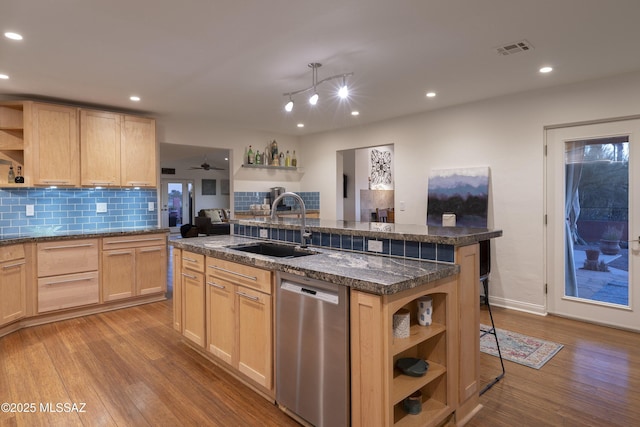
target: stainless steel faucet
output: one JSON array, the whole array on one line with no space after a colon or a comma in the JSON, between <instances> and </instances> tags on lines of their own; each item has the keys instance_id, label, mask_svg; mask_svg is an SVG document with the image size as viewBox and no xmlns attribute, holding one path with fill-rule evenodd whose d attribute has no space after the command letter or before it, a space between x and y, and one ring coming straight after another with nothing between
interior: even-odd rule
<instances>
[{"instance_id":1,"label":"stainless steel faucet","mask_svg":"<svg viewBox=\"0 0 640 427\"><path fill-rule=\"evenodd\" d=\"M297 194L293 192L286 192L279 195L272 203L271 220L275 220L276 214L276 207L279 201L288 196L292 197L297 200L302 212L302 219L300 232L301 236L301 247L303 248L307 247L307 238L310 242L311 236L311 232L307 232L306 227L306 208L303 199Z\"/></svg>"}]
</instances>

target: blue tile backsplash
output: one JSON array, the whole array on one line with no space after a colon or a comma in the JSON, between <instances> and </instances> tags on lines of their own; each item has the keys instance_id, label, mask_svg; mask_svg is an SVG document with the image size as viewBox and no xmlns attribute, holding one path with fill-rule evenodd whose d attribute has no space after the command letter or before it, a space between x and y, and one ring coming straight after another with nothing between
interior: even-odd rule
<instances>
[{"instance_id":1,"label":"blue tile backsplash","mask_svg":"<svg viewBox=\"0 0 640 427\"><path fill-rule=\"evenodd\" d=\"M270 198L270 192L234 192L234 210L238 212L249 211L251 204L262 204L265 198ZM304 202L307 210L320 210L320 192L299 192L296 194L300 195ZM286 197L284 201L286 205L291 206L295 209L295 202L291 197Z\"/></svg>"},{"instance_id":2,"label":"blue tile backsplash","mask_svg":"<svg viewBox=\"0 0 640 427\"><path fill-rule=\"evenodd\" d=\"M311 238L311 245L379 255L453 263L455 255L455 247L451 245L420 242L408 240L373 239L347 234L338 234L322 232L313 232ZM269 229L269 239L290 242L301 243L300 232L296 230L281 229L276 226ZM233 234L250 237L259 236L259 229L264 227L234 224ZM382 242L382 253L372 252L367 250L369 240L377 240Z\"/></svg>"},{"instance_id":3,"label":"blue tile backsplash","mask_svg":"<svg viewBox=\"0 0 640 427\"><path fill-rule=\"evenodd\" d=\"M0 189L0 230L3 235L25 234L47 229L55 231L96 231L120 228L141 228L158 226L158 212L157 193L155 189L65 189L29 188L11 189ZM97 203L107 203L107 213L96 213ZM34 216L26 216L26 205L34 205ZM154 211L148 211L148 202L154 202Z\"/></svg>"}]
</instances>

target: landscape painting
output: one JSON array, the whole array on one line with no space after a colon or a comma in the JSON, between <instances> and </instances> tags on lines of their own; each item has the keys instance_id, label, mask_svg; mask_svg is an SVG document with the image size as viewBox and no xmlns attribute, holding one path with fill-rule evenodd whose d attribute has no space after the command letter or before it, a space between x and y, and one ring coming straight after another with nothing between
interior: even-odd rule
<instances>
[{"instance_id":1,"label":"landscape painting","mask_svg":"<svg viewBox=\"0 0 640 427\"><path fill-rule=\"evenodd\" d=\"M474 168L467 168L440 170L432 171L429 177L428 190L427 225L434 226L441 226L443 213L453 213L456 217L456 227L487 228L489 185L489 167L476 167Z\"/></svg>"}]
</instances>

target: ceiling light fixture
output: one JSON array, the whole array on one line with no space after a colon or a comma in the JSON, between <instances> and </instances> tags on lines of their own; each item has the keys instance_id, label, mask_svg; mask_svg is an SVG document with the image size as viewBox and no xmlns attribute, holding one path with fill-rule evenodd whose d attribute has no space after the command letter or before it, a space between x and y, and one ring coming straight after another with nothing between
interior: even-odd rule
<instances>
[{"instance_id":1,"label":"ceiling light fixture","mask_svg":"<svg viewBox=\"0 0 640 427\"><path fill-rule=\"evenodd\" d=\"M130 100L136 102L138 102L142 99L138 96L137 96L133 95L135 96L130 96Z\"/></svg>"},{"instance_id":2,"label":"ceiling light fixture","mask_svg":"<svg viewBox=\"0 0 640 427\"><path fill-rule=\"evenodd\" d=\"M299 128L303 128L304 126L304 124L302 123L298 123L297 126Z\"/></svg>"},{"instance_id":3,"label":"ceiling light fixture","mask_svg":"<svg viewBox=\"0 0 640 427\"><path fill-rule=\"evenodd\" d=\"M352 111L351 114L353 116L358 116L360 114L359 111Z\"/></svg>"},{"instance_id":4,"label":"ceiling light fixture","mask_svg":"<svg viewBox=\"0 0 640 427\"><path fill-rule=\"evenodd\" d=\"M342 84L339 89L338 94L343 99L348 97L349 91L346 82L346 78L353 75L353 72L334 75L318 81L317 75L318 69L322 64L313 62L308 64L308 67L312 69L312 85L306 88L282 94L290 99L285 105L285 111L290 112L293 110L294 101L293 101L292 97L298 94L313 91L313 93L308 100L311 105L316 105L319 99L319 95L316 88L323 83L338 78L342 78Z\"/></svg>"},{"instance_id":5,"label":"ceiling light fixture","mask_svg":"<svg viewBox=\"0 0 640 427\"><path fill-rule=\"evenodd\" d=\"M546 66L539 69L540 74L541 73L548 73L552 71L553 69L553 68L549 66Z\"/></svg>"},{"instance_id":6,"label":"ceiling light fixture","mask_svg":"<svg viewBox=\"0 0 640 427\"><path fill-rule=\"evenodd\" d=\"M9 39L18 41L23 40L23 36L17 33L13 32L6 32L5 31L4 36Z\"/></svg>"},{"instance_id":7,"label":"ceiling light fixture","mask_svg":"<svg viewBox=\"0 0 640 427\"><path fill-rule=\"evenodd\" d=\"M436 95L436 93L434 92L428 92L427 94L426 92L426 97L431 98L435 97Z\"/></svg>"}]
</instances>

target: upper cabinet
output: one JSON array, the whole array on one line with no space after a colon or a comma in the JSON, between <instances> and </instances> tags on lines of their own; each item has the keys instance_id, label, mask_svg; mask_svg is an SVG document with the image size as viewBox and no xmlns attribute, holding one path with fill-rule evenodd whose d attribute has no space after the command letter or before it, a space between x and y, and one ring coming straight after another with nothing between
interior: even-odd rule
<instances>
[{"instance_id":1,"label":"upper cabinet","mask_svg":"<svg viewBox=\"0 0 640 427\"><path fill-rule=\"evenodd\" d=\"M88 110L80 110L80 129L81 137L80 141L81 163L81 185L86 186L120 186L121 142L121 114Z\"/></svg>"},{"instance_id":2,"label":"upper cabinet","mask_svg":"<svg viewBox=\"0 0 640 427\"><path fill-rule=\"evenodd\" d=\"M154 119L132 116L123 114L29 101L0 102L0 187L57 186L79 187L85 186L144 187L157 187L158 171L158 157ZM8 182L10 166L16 174L19 166L25 183Z\"/></svg>"},{"instance_id":3,"label":"upper cabinet","mask_svg":"<svg viewBox=\"0 0 640 427\"><path fill-rule=\"evenodd\" d=\"M121 185L126 186L149 186L153 187L157 185L157 172L158 168L156 136L155 131L155 120L146 118L123 115L121 154Z\"/></svg>"},{"instance_id":4,"label":"upper cabinet","mask_svg":"<svg viewBox=\"0 0 640 427\"><path fill-rule=\"evenodd\" d=\"M109 186L152 187L156 186L157 176L157 151L155 133L155 120L151 119L99 111L81 110L80 115L81 143L81 158L82 186Z\"/></svg>"},{"instance_id":5,"label":"upper cabinet","mask_svg":"<svg viewBox=\"0 0 640 427\"><path fill-rule=\"evenodd\" d=\"M46 185L79 186L80 180L78 127L77 123L78 109L74 107L37 103L33 103L32 107L31 138L31 173L34 185Z\"/></svg>"}]
</instances>

